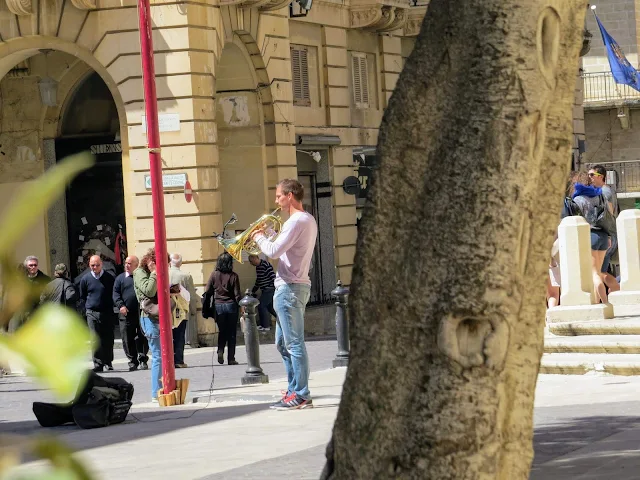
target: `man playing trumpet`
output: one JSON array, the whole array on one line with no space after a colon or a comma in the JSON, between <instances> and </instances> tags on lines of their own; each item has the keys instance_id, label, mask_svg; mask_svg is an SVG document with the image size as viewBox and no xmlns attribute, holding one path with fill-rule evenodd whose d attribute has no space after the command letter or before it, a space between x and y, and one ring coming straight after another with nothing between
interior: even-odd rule
<instances>
[{"instance_id":1,"label":"man playing trumpet","mask_svg":"<svg viewBox=\"0 0 640 480\"><path fill-rule=\"evenodd\" d=\"M281 400L270 407L280 410L294 410L313 406L308 384L310 370L308 356L304 340L304 318L305 308L310 296L310 287L309 270L317 235L317 226L314 217L305 211L302 204L304 189L298 181L293 179L284 179L278 183L276 191L276 202L283 212L290 214L278 237L272 242L267 239L263 231L258 230L251 236L263 253L270 257L279 259L275 281L274 308L277 314L276 335L276 346L282 357L288 379L288 390Z\"/></svg>"}]
</instances>

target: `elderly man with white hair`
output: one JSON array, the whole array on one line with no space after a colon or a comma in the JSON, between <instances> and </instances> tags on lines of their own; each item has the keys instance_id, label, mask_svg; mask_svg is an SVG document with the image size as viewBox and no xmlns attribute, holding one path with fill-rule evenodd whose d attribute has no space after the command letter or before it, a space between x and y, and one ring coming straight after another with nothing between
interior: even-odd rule
<instances>
[{"instance_id":1,"label":"elderly man with white hair","mask_svg":"<svg viewBox=\"0 0 640 480\"><path fill-rule=\"evenodd\" d=\"M191 333L190 338L191 347L194 348L198 346L197 339L197 318L196 320L197 308L196 293L192 276L188 273L180 270L183 262L182 256L178 253L174 253L169 256L171 264L169 273L170 279L170 285L180 285L188 291L190 296L189 305L189 312L188 319L180 323L181 324L173 329L174 361L176 368L186 368L187 364L184 361L185 333L188 326Z\"/></svg>"}]
</instances>

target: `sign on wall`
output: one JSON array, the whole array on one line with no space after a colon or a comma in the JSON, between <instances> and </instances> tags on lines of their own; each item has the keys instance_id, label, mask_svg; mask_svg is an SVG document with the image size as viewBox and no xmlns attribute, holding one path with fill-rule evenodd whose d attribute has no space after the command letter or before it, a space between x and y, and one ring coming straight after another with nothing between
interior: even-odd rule
<instances>
[{"instance_id":1,"label":"sign on wall","mask_svg":"<svg viewBox=\"0 0 640 480\"><path fill-rule=\"evenodd\" d=\"M178 113L164 113L158 115L158 123L160 132L175 132L180 131L180 117ZM147 130L146 121L146 115L142 115L142 130L145 135Z\"/></svg>"},{"instance_id":2,"label":"sign on wall","mask_svg":"<svg viewBox=\"0 0 640 480\"><path fill-rule=\"evenodd\" d=\"M177 174L163 174L163 188L168 189L183 189L187 181L187 177L186 173L181 173ZM145 175L144 178L145 184L145 188L151 190L151 182L150 175Z\"/></svg>"}]
</instances>

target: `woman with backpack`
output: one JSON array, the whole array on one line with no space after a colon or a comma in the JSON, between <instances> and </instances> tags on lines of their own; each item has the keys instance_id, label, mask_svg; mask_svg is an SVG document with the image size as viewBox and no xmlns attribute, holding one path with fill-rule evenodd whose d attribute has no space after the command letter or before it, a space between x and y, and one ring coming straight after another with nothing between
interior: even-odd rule
<instances>
[{"instance_id":1,"label":"woman with backpack","mask_svg":"<svg viewBox=\"0 0 640 480\"><path fill-rule=\"evenodd\" d=\"M603 303L608 303L606 289L601 271L605 255L611 244L610 236L615 234L615 220L609 203L604 196L601 189L590 185L590 181L586 172L580 172L574 179L571 198L579 213L591 225L591 240L592 274L596 293L599 301Z\"/></svg>"},{"instance_id":2,"label":"woman with backpack","mask_svg":"<svg viewBox=\"0 0 640 480\"><path fill-rule=\"evenodd\" d=\"M229 253L225 252L218 257L215 271L211 274L206 287L205 298L214 298L215 312L215 320L219 330L217 354L219 364L224 364L224 347L228 346L227 362L229 366L239 364L235 359L236 339L236 334L238 321L239 303L242 297L240 290L239 276L233 270L233 258Z\"/></svg>"}]
</instances>

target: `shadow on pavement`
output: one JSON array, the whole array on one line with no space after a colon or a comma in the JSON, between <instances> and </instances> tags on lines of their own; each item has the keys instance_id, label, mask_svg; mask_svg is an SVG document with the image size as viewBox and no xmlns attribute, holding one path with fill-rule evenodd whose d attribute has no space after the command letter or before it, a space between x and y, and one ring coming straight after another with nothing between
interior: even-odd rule
<instances>
[{"instance_id":1,"label":"shadow on pavement","mask_svg":"<svg viewBox=\"0 0 640 480\"><path fill-rule=\"evenodd\" d=\"M268 408L268 404L252 404L247 405L211 408L181 408L173 410L157 407L159 410L130 412L124 423L96 429L84 430L74 425L67 425L59 427L49 428L40 427L37 421L4 422L0 420L0 433L8 433L17 432L28 435L44 434L56 436L77 450L91 449L139 439L147 438L188 428L230 419L253 413Z\"/></svg>"},{"instance_id":2,"label":"shadow on pavement","mask_svg":"<svg viewBox=\"0 0 640 480\"><path fill-rule=\"evenodd\" d=\"M589 416L570 419L561 422L537 426L534 433L534 447L535 455L529 480L567 480L577 478L593 480L615 478L607 468L601 468L606 463L627 459L631 456L636 458L636 464L640 464L640 446L637 442L619 441L613 436L622 432L640 428L640 417L632 416ZM638 478L637 471L631 477L615 476L616 480ZM593 445L593 452L585 448ZM576 455L568 455L575 451ZM576 452L584 448L583 452Z\"/></svg>"}]
</instances>

